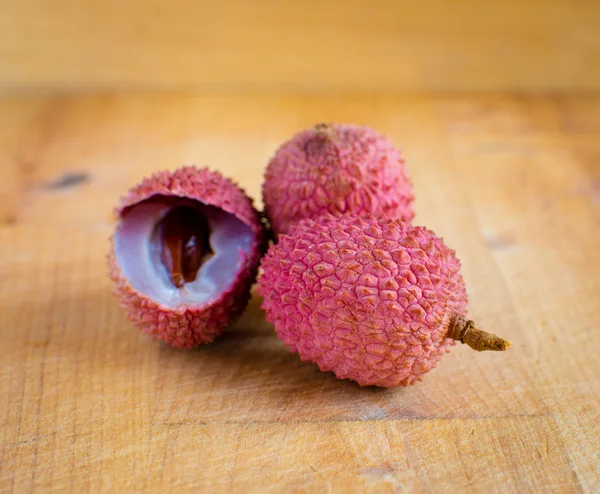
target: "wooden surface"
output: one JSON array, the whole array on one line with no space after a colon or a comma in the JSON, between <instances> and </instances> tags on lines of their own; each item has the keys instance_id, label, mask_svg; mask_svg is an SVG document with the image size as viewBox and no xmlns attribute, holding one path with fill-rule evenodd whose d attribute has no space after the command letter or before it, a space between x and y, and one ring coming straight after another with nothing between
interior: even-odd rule
<instances>
[{"instance_id":1,"label":"wooden surface","mask_svg":"<svg viewBox=\"0 0 600 494\"><path fill-rule=\"evenodd\" d=\"M600 89L600 3L596 0L506 0L499 2L428 0L311 0L295 1L257 0L128 0L4 0L0 17L0 92L125 89L200 89L204 91L224 91L251 88L258 91L333 90L377 91L382 90L438 91L459 90L559 91Z\"/></svg>"},{"instance_id":2,"label":"wooden surface","mask_svg":"<svg viewBox=\"0 0 600 494\"><path fill-rule=\"evenodd\" d=\"M298 96L209 96L191 93L62 97L5 98L0 100L0 341L0 491L5 492L270 492L598 492L600 488L600 331L600 96L518 97L509 95L408 97L392 95ZM254 298L242 319L214 344L192 351L176 351L153 341L132 327L112 296L105 261L117 198L145 174L186 163L208 164L235 178L257 199L265 163L278 145L295 131L323 120L368 124L388 134L405 153L416 191L417 222L435 229L460 254L470 295L470 314L481 326L511 339L514 346L504 354L476 353L458 345L419 385L395 390L363 389L304 364L277 340Z\"/></svg>"}]
</instances>

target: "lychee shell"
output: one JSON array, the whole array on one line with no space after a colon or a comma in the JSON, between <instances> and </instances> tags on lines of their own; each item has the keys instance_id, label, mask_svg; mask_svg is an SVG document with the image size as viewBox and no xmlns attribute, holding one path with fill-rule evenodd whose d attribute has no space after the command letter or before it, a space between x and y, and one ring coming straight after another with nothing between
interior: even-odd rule
<instances>
[{"instance_id":1,"label":"lychee shell","mask_svg":"<svg viewBox=\"0 0 600 494\"><path fill-rule=\"evenodd\" d=\"M363 126L335 124L323 124L296 134L279 148L268 164L262 189L266 215L275 234L286 233L293 223L305 218L315 218L325 213L338 214L349 213L379 216L410 221L414 215L412 203L414 198L411 183L407 174L402 155L387 138L370 128Z\"/></svg>"},{"instance_id":2,"label":"lychee shell","mask_svg":"<svg viewBox=\"0 0 600 494\"><path fill-rule=\"evenodd\" d=\"M115 251L115 234L111 239L111 250L108 256L109 274L115 285L115 293L130 319L144 332L175 347L189 348L202 343L210 342L243 311L250 297L250 287L255 280L261 256L266 247L266 233L259 214L253 206L252 201L234 182L215 171L188 166L172 172L164 171L145 179L131 190L121 201L116 213L121 220L132 207L155 196L176 197L194 200L209 206L213 206L233 215L251 228L253 239L249 255L244 257L242 268L238 271L236 280L211 301L200 305L168 306L153 299L135 288L124 275Z\"/></svg>"},{"instance_id":3,"label":"lychee shell","mask_svg":"<svg viewBox=\"0 0 600 494\"><path fill-rule=\"evenodd\" d=\"M333 371L338 378L354 380L360 384L386 387L405 386L421 379L424 374L431 370L454 342L444 336L452 317L466 315L467 298L459 262L454 253L432 232L423 227L413 227L399 220L367 218L345 215L338 217L327 215L316 220L304 220L292 227L287 235L281 235L278 244L271 246L262 263L263 273L260 277L258 291L264 298L263 306L278 335L291 350L299 353L302 360L315 362L322 371Z\"/></svg>"}]
</instances>

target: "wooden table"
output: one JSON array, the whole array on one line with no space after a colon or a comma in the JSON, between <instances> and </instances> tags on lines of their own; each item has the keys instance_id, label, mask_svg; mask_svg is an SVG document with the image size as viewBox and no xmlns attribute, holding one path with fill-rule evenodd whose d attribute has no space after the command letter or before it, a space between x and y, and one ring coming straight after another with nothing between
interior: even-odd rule
<instances>
[{"instance_id":1,"label":"wooden table","mask_svg":"<svg viewBox=\"0 0 600 494\"><path fill-rule=\"evenodd\" d=\"M186 93L132 93L90 96L6 97L0 100L0 345L0 491L5 492L294 492L599 492L600 476L600 96L399 96L394 94L326 96L217 95ZM111 294L105 260L110 235L115 225L111 210L129 186L155 170L189 164L209 165L238 180L258 201L264 164L281 142L296 131L320 121L342 121L371 125L385 133L404 151L416 191L417 222L436 230L459 253L470 294L470 314L483 327L511 339L514 346L504 354L476 353L458 345L424 381L412 387L393 390L364 389L301 362L277 338L265 320L256 294L243 317L215 343L192 351L178 351L157 343L133 328Z\"/></svg>"}]
</instances>

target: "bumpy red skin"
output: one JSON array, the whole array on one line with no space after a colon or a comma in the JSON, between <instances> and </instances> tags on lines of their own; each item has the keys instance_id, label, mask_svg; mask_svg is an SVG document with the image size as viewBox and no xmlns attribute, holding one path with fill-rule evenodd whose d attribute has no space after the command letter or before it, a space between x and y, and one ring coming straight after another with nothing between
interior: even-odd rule
<instances>
[{"instance_id":1,"label":"bumpy red skin","mask_svg":"<svg viewBox=\"0 0 600 494\"><path fill-rule=\"evenodd\" d=\"M264 298L263 306L280 339L304 360L315 362L322 371L333 371L339 379L351 379L362 385L391 387L411 385L431 370L454 342L445 336L452 316L466 316L467 297L458 258L433 232L423 227L414 227L397 220L362 218L346 215L336 218L328 215L315 221L305 220L291 227L288 235L282 235L278 244L271 246L262 263L263 273L259 280L259 292Z\"/></svg>"},{"instance_id":2,"label":"bumpy red skin","mask_svg":"<svg viewBox=\"0 0 600 494\"><path fill-rule=\"evenodd\" d=\"M133 288L123 275L114 252L114 236L108 259L110 277L115 283L115 293L130 319L144 332L175 347L188 348L213 341L226 327L238 317L247 305L250 295L250 288L256 278L260 258L266 249L267 235L259 214L253 206L252 201L234 182L217 172L191 166L181 168L173 172L163 171L145 179L131 190L121 201L117 214L122 218L129 208L155 195L172 196L192 199L217 207L234 215L250 227L255 235L251 253L248 257L236 283L210 303L199 306L177 308L161 305Z\"/></svg>"},{"instance_id":3,"label":"bumpy red skin","mask_svg":"<svg viewBox=\"0 0 600 494\"><path fill-rule=\"evenodd\" d=\"M304 218L315 218L325 213L338 214L349 213L398 218L410 222L414 215L412 203L414 199L412 185L407 175L402 156L387 138L367 127L348 125L330 124L325 132L314 128L301 132L282 145L268 164L263 185L263 198L266 214L276 235L286 233L292 224Z\"/></svg>"}]
</instances>

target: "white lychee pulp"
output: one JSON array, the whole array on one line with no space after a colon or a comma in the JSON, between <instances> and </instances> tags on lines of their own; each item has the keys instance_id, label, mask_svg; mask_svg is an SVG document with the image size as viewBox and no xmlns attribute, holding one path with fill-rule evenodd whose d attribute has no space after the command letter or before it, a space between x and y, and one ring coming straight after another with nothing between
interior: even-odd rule
<instances>
[{"instance_id":1,"label":"white lychee pulp","mask_svg":"<svg viewBox=\"0 0 600 494\"><path fill-rule=\"evenodd\" d=\"M253 239L253 234L250 227L228 212L198 202L184 199L162 198L151 198L130 208L123 218L115 236L115 251L117 260L123 273L133 288L160 303L169 307L186 306L198 306L212 301L234 284L251 251ZM186 283L179 289L171 281L167 269L161 261L161 246L156 226L172 209L182 205L192 207L206 217L210 226L209 241L213 254L201 265L194 281Z\"/></svg>"}]
</instances>

